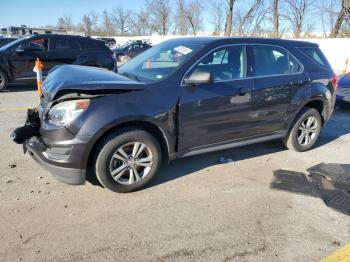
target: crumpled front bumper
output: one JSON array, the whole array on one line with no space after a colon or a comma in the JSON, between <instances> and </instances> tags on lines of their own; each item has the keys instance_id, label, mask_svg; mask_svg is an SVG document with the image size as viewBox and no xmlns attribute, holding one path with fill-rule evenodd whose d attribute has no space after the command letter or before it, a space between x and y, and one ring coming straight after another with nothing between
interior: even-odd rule
<instances>
[{"instance_id":1,"label":"crumpled front bumper","mask_svg":"<svg viewBox=\"0 0 350 262\"><path fill-rule=\"evenodd\" d=\"M53 175L57 180L70 184L84 184L86 177L86 169L82 168L81 154L85 149L88 138L82 139L69 139L58 145L54 144L47 144L41 135L40 130L40 118L37 109L28 109L26 124L22 127L16 128L11 135L12 140L19 144L23 144L24 153L28 152L31 157ZM53 138L56 134L52 134Z\"/></svg>"},{"instance_id":2,"label":"crumpled front bumper","mask_svg":"<svg viewBox=\"0 0 350 262\"><path fill-rule=\"evenodd\" d=\"M78 185L84 184L86 179L86 169L80 169L65 167L60 166L52 163L52 159L50 160L47 153L47 146L41 141L40 137L32 137L24 142L23 147L25 152L27 151L30 156L38 163L42 166L49 172L58 180L65 183L69 184Z\"/></svg>"}]
</instances>

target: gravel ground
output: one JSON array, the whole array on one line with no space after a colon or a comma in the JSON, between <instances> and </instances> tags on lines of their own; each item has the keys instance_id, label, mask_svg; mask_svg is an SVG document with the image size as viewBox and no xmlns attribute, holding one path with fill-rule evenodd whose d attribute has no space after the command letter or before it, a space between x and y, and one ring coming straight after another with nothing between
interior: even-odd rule
<instances>
[{"instance_id":1,"label":"gravel ground","mask_svg":"<svg viewBox=\"0 0 350 262\"><path fill-rule=\"evenodd\" d=\"M309 152L301 153L286 150L280 141L264 143L193 157L176 160L163 169L153 184L141 191L129 194L117 194L90 183L83 186L70 186L56 181L27 155L23 154L21 146L12 143L9 138L10 131L24 122L26 111L22 108L35 106L38 102L34 86L18 84L10 86L11 91L0 93L0 261L196 261L318 261L350 241L350 217L326 206L322 200L296 188L291 184L286 186L287 191L273 188L274 172L281 169L305 173L306 169L322 162L349 164L350 140L350 110L337 109L328 125L323 129L317 147ZM231 163L219 164L217 159L222 156L233 159Z\"/></svg>"}]
</instances>

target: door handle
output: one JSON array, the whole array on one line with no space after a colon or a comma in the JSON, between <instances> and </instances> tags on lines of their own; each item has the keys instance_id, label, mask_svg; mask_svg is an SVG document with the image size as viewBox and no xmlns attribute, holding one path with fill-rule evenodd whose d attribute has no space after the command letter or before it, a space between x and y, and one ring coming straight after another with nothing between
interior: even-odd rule
<instances>
[{"instance_id":1,"label":"door handle","mask_svg":"<svg viewBox=\"0 0 350 262\"><path fill-rule=\"evenodd\" d=\"M295 79L291 81L290 84L293 85L299 85L303 83L303 82L304 81Z\"/></svg>"},{"instance_id":2,"label":"door handle","mask_svg":"<svg viewBox=\"0 0 350 262\"><path fill-rule=\"evenodd\" d=\"M243 96L247 94L249 91L249 89L247 88L241 87L243 88L238 88L237 93L239 96Z\"/></svg>"}]
</instances>

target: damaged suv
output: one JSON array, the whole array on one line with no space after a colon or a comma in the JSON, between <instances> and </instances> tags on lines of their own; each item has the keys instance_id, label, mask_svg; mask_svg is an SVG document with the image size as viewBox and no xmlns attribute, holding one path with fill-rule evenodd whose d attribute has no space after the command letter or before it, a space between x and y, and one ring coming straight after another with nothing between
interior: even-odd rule
<instances>
[{"instance_id":1,"label":"damaged suv","mask_svg":"<svg viewBox=\"0 0 350 262\"><path fill-rule=\"evenodd\" d=\"M305 151L313 147L319 136L321 128L329 119L333 111L337 78L316 44L305 42L270 39L197 37L168 40L146 51L119 68L118 74L102 69L72 65L59 66L52 70L44 82L40 105L35 109L29 110L26 125L15 130L12 135L13 140L23 145L32 157L51 172L58 179L69 184L81 184L85 182L87 169L91 169L103 186L117 192L130 192L141 188L152 179L159 170L162 162L188 156L275 139L282 139L287 147L299 151ZM313 51L323 63L314 60Z\"/></svg>"}]
</instances>

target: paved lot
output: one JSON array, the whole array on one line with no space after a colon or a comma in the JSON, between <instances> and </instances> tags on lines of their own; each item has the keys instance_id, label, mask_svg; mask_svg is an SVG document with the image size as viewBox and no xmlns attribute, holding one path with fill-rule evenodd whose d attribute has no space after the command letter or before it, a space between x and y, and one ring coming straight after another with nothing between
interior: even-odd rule
<instances>
[{"instance_id":1,"label":"paved lot","mask_svg":"<svg viewBox=\"0 0 350 262\"><path fill-rule=\"evenodd\" d=\"M322 162L335 163L349 163L350 141L350 111L338 109L330 122L322 132L317 148L304 154L285 150L281 142L277 141L188 158L175 161L162 171L155 182L145 190L129 194L116 194L90 183L83 186L69 186L56 181L27 155L23 155L21 147L9 141L9 132L24 122L25 113L24 108L35 106L38 102L34 86L14 85L9 92L0 93L0 261L285 261L318 261L340 247L350 242L350 217L326 206L321 199L306 194L295 193L299 188L281 191L271 187L275 171L281 169L303 172L308 168ZM232 163L218 164L219 155L233 159Z\"/></svg>"}]
</instances>

